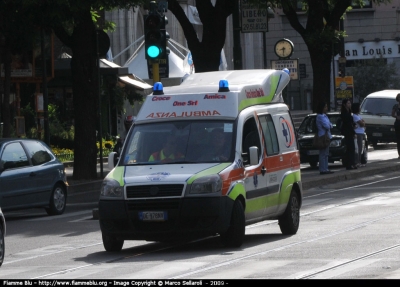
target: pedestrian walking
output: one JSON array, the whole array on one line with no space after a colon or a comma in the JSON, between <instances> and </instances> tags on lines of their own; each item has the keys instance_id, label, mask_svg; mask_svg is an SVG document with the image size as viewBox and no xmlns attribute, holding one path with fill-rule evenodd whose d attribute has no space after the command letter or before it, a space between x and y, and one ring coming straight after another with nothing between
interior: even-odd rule
<instances>
[{"instance_id":1,"label":"pedestrian walking","mask_svg":"<svg viewBox=\"0 0 400 287\"><path fill-rule=\"evenodd\" d=\"M345 165L347 170L357 169L355 162L355 146L354 139L356 138L356 134L354 128L355 127L351 110L352 102L348 99L343 99L341 109L341 117L342 123L341 132L343 136L344 134L346 146L345 161Z\"/></svg>"},{"instance_id":2,"label":"pedestrian walking","mask_svg":"<svg viewBox=\"0 0 400 287\"><path fill-rule=\"evenodd\" d=\"M328 109L327 103L322 101L323 102L319 102L317 109L316 123L318 135L319 137L325 135L327 132L330 139L332 138L331 132L330 131L333 126L332 125L329 119L326 114L326 113ZM330 174L334 171L330 171L328 167L329 145L327 147L319 150L319 170L321 175L326 174Z\"/></svg>"},{"instance_id":3,"label":"pedestrian walking","mask_svg":"<svg viewBox=\"0 0 400 287\"><path fill-rule=\"evenodd\" d=\"M400 94L397 94L396 99L396 100L398 103L393 106L391 115L396 119L394 125L396 137L397 148L398 154L398 158L400 158L400 104L399 106L400 100Z\"/></svg>"},{"instance_id":4,"label":"pedestrian walking","mask_svg":"<svg viewBox=\"0 0 400 287\"><path fill-rule=\"evenodd\" d=\"M363 142L365 134L365 123L361 116L360 115L360 104L358 103L353 103L352 106L353 117L353 121L355 124L355 128L356 138L355 142L356 148L355 150L357 150L355 157L355 163L357 167L364 166L361 162L362 153L363 149Z\"/></svg>"}]
</instances>

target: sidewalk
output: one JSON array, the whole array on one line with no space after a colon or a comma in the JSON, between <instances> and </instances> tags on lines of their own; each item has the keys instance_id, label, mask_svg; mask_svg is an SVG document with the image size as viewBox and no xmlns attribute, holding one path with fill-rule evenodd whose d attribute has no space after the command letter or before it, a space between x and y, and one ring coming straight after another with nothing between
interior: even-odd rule
<instances>
[{"instance_id":1,"label":"sidewalk","mask_svg":"<svg viewBox=\"0 0 400 287\"><path fill-rule=\"evenodd\" d=\"M335 169L333 174L324 175L320 175L318 169L308 170L302 173L302 181L303 191L316 187L346 180L352 180L375 175L383 173L396 171L400 170L400 159L396 158L379 161L375 161L355 170L347 170L343 167ZM68 203L81 203L94 202L98 201L102 182L102 178L100 176L100 164L97 165L99 175L97 180L81 180L77 181L72 179L73 168L72 166L66 167L66 171L69 185L68 196ZM105 177L110 170L109 170L107 162L103 162L103 177Z\"/></svg>"}]
</instances>

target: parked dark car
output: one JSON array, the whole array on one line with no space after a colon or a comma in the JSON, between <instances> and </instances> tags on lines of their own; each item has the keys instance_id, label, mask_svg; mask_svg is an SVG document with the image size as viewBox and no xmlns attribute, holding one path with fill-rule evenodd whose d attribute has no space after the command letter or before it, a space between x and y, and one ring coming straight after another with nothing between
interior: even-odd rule
<instances>
[{"instance_id":1,"label":"parked dark car","mask_svg":"<svg viewBox=\"0 0 400 287\"><path fill-rule=\"evenodd\" d=\"M5 254L5 242L6 226L5 219L1 209L0 207L0 267L3 263Z\"/></svg>"},{"instance_id":2,"label":"parked dark car","mask_svg":"<svg viewBox=\"0 0 400 287\"><path fill-rule=\"evenodd\" d=\"M309 163L311 167L317 167L319 160L319 150L312 147L312 144L314 135L317 131L316 122L316 113L308 115L304 118L297 131L301 163ZM336 124L340 118L340 112L328 112L327 115L333 125L333 129L331 129L332 138L330 144L328 162L333 163L340 160L345 167L347 158L345 157L346 147L344 137L336 126ZM366 134L364 134L361 163L366 164L368 160L368 143Z\"/></svg>"},{"instance_id":3,"label":"parked dark car","mask_svg":"<svg viewBox=\"0 0 400 287\"><path fill-rule=\"evenodd\" d=\"M65 170L63 163L58 160L51 150L45 143L38 140L28 139L3 139L0 139L0 200L2 211L39 207L44 208L49 215L59 215L63 213L66 207L68 185Z\"/></svg>"}]
</instances>

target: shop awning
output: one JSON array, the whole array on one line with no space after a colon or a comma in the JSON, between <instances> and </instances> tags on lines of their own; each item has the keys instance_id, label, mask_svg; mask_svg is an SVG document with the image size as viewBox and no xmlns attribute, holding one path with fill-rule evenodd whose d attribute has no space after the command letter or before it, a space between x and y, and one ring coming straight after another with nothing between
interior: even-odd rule
<instances>
[{"instance_id":1,"label":"shop awning","mask_svg":"<svg viewBox=\"0 0 400 287\"><path fill-rule=\"evenodd\" d=\"M138 80L132 78L128 76L120 76L119 79L121 81L124 83L129 84L134 86L138 89L139 89L143 90L152 89L152 86L146 83L147 82L142 82Z\"/></svg>"}]
</instances>

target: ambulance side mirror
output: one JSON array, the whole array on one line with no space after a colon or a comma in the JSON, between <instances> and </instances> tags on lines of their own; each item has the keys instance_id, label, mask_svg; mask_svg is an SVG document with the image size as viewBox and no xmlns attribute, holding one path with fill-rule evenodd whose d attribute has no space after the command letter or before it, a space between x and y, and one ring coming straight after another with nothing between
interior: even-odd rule
<instances>
[{"instance_id":1,"label":"ambulance side mirror","mask_svg":"<svg viewBox=\"0 0 400 287\"><path fill-rule=\"evenodd\" d=\"M108 157L108 167L111 171L115 166L115 164L114 160L117 155L117 153L115 152L111 152Z\"/></svg>"},{"instance_id":2,"label":"ambulance side mirror","mask_svg":"<svg viewBox=\"0 0 400 287\"><path fill-rule=\"evenodd\" d=\"M259 161L258 154L259 154L258 151L258 147L256 146L251 146L249 149L249 153L250 165L257 165Z\"/></svg>"}]
</instances>

